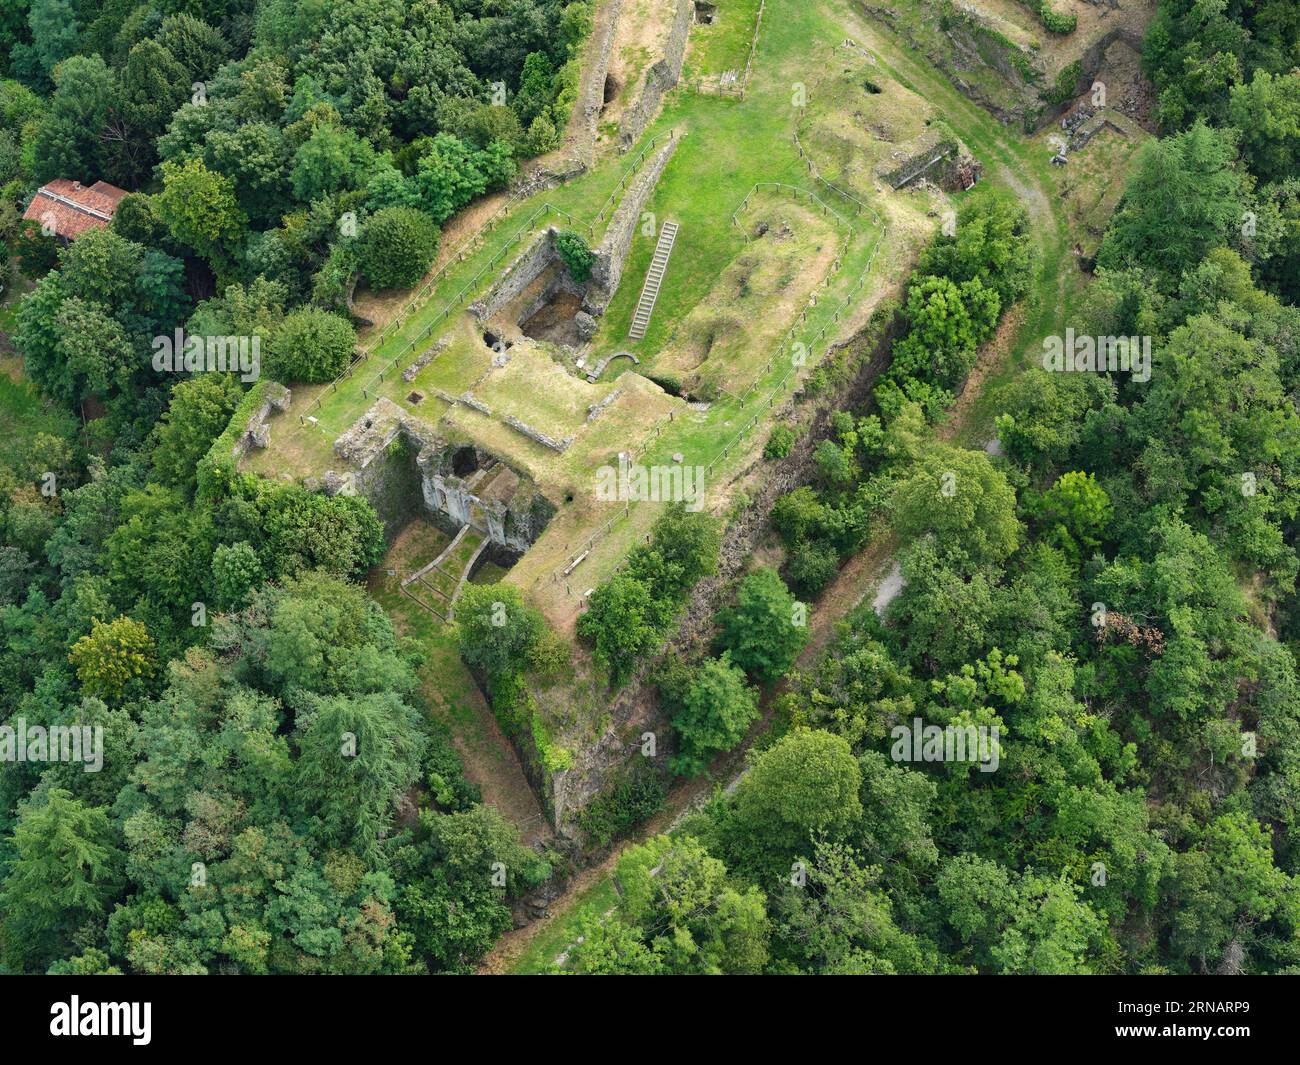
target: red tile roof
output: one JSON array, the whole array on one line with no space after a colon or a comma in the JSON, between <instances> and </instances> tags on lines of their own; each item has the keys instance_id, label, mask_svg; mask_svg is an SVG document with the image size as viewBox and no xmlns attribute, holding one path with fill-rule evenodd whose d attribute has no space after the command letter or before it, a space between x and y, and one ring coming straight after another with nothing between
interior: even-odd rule
<instances>
[{"instance_id":1,"label":"red tile roof","mask_svg":"<svg viewBox=\"0 0 1300 1065\"><path fill-rule=\"evenodd\" d=\"M50 182L38 190L24 214L24 218L41 224L52 223L58 236L73 240L92 228L103 228L107 226L126 191L102 181L86 187L69 179L58 178Z\"/></svg>"}]
</instances>

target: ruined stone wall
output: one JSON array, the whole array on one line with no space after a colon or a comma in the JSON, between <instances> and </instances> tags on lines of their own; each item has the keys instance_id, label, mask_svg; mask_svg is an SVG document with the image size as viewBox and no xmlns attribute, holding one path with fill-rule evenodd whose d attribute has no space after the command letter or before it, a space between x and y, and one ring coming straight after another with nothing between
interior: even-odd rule
<instances>
[{"instance_id":1,"label":"ruined stone wall","mask_svg":"<svg viewBox=\"0 0 1300 1065\"><path fill-rule=\"evenodd\" d=\"M620 140L623 150L630 148L640 137L657 111L664 94L677 84L681 74L686 46L694 11L693 0L678 0L664 48L664 56L649 68L641 93L636 102L625 112L620 127Z\"/></svg>"},{"instance_id":2,"label":"ruined stone wall","mask_svg":"<svg viewBox=\"0 0 1300 1065\"><path fill-rule=\"evenodd\" d=\"M527 550L544 529L556 510L529 479L522 476L508 503L499 499L484 499L469 489L453 472L453 455L465 445L454 445L440 438L431 426L382 397L361 418L335 441L334 450L347 467L347 472L328 471L323 479L326 492L361 494L371 502L384 523L386 535L390 540L408 520L422 512L442 527L469 524L485 532L491 541L516 554ZM493 458L475 450L481 463Z\"/></svg>"},{"instance_id":3,"label":"ruined stone wall","mask_svg":"<svg viewBox=\"0 0 1300 1065\"><path fill-rule=\"evenodd\" d=\"M608 0L597 13L594 20L590 50L584 69L568 130L572 158L588 166L593 159L600 115L604 107L604 90L615 33L622 12L623 0Z\"/></svg>"},{"instance_id":4,"label":"ruined stone wall","mask_svg":"<svg viewBox=\"0 0 1300 1065\"><path fill-rule=\"evenodd\" d=\"M584 310L595 315L603 314L619 285L624 264L641 217L666 166L676 149L679 137L672 137L636 175L614 214L601 242L595 251L591 284L584 302Z\"/></svg>"},{"instance_id":5,"label":"ruined stone wall","mask_svg":"<svg viewBox=\"0 0 1300 1065\"><path fill-rule=\"evenodd\" d=\"M291 401L291 392L286 386L274 381L268 381L263 388L263 401L249 418L245 428L234 445L233 454L237 461L243 457L251 447L265 448L269 445L270 433L268 422L272 412L283 412L289 409Z\"/></svg>"},{"instance_id":6,"label":"ruined stone wall","mask_svg":"<svg viewBox=\"0 0 1300 1065\"><path fill-rule=\"evenodd\" d=\"M415 462L415 450L409 438L398 431L378 455L374 456L363 469L353 471L352 484L355 490L370 502L383 523L385 539L391 543L401 529L421 511L421 481Z\"/></svg>"},{"instance_id":7,"label":"ruined stone wall","mask_svg":"<svg viewBox=\"0 0 1300 1065\"><path fill-rule=\"evenodd\" d=\"M1142 36L1124 27L1115 27L1082 52L1078 60L1080 70L1070 98L1056 106L1044 108L1037 125L1038 130L1050 123L1073 106L1076 98L1089 90L1102 66L1106 52L1117 40L1127 44L1140 54L1142 50L1143 40Z\"/></svg>"},{"instance_id":8,"label":"ruined stone wall","mask_svg":"<svg viewBox=\"0 0 1300 1065\"><path fill-rule=\"evenodd\" d=\"M479 321L486 321L523 292L541 275L550 264L559 258L555 242L557 230L550 225L532 245L513 261L501 277L483 297L470 305L469 310Z\"/></svg>"}]
</instances>

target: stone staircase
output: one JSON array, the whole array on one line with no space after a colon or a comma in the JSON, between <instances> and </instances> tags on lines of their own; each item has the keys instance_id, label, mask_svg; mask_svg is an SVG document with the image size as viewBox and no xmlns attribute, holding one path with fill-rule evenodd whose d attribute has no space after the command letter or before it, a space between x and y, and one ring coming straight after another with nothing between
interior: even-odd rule
<instances>
[{"instance_id":1,"label":"stone staircase","mask_svg":"<svg viewBox=\"0 0 1300 1065\"><path fill-rule=\"evenodd\" d=\"M659 237L637 305L628 335L629 339L639 340L644 337L654 308L670 254L673 247L678 229L677 222L665 221L661 227Z\"/></svg>"}]
</instances>

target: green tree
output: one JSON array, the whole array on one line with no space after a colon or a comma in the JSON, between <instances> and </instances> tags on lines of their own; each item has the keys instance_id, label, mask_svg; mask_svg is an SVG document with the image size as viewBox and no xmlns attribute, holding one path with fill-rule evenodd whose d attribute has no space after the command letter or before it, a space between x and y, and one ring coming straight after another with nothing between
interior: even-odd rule
<instances>
[{"instance_id":1,"label":"green tree","mask_svg":"<svg viewBox=\"0 0 1300 1065\"><path fill-rule=\"evenodd\" d=\"M1224 244L1243 222L1247 205L1245 180L1235 167L1236 149L1229 136L1200 121L1178 135L1148 141L1137 153L1125 187L1124 199L1108 226L1097 256L1098 265L1109 270L1130 266L1155 271L1168 288L1182 272L1198 263L1211 248Z\"/></svg>"},{"instance_id":2,"label":"green tree","mask_svg":"<svg viewBox=\"0 0 1300 1065\"><path fill-rule=\"evenodd\" d=\"M775 570L762 566L746 576L738 589L735 606L725 608L718 613L719 634L717 644L730 654L731 661L762 684L770 684L788 670L807 640L806 608L795 600Z\"/></svg>"},{"instance_id":3,"label":"green tree","mask_svg":"<svg viewBox=\"0 0 1300 1065\"><path fill-rule=\"evenodd\" d=\"M44 968L57 957L63 940L83 922L103 917L122 884L122 861L108 817L102 808L85 806L65 790L52 788L41 801L34 799L21 806L9 842L11 859L0 893L0 941L7 964L17 969Z\"/></svg>"},{"instance_id":4,"label":"green tree","mask_svg":"<svg viewBox=\"0 0 1300 1065\"><path fill-rule=\"evenodd\" d=\"M627 679L639 658L654 647L660 635L660 613L650 592L645 583L625 573L619 573L598 587L588 599L588 610L578 619L577 630L579 635L593 644L597 660L610 672L613 683L618 685Z\"/></svg>"},{"instance_id":5,"label":"green tree","mask_svg":"<svg viewBox=\"0 0 1300 1065\"><path fill-rule=\"evenodd\" d=\"M305 306L291 311L280 324L270 339L271 372L284 381L324 382L333 379L347 367L356 346L356 331L346 319L315 307Z\"/></svg>"},{"instance_id":6,"label":"green tree","mask_svg":"<svg viewBox=\"0 0 1300 1065\"><path fill-rule=\"evenodd\" d=\"M176 240L192 248L219 268L226 264L246 235L248 220L236 197L233 182L223 175L209 170L200 159L195 158L183 163L165 161L162 165L163 190L153 199L154 213L167 227Z\"/></svg>"},{"instance_id":7,"label":"green tree","mask_svg":"<svg viewBox=\"0 0 1300 1065\"><path fill-rule=\"evenodd\" d=\"M535 653L543 642L547 626L539 611L525 603L517 588L499 583L483 585L466 584L456 606L456 634L462 658L474 669L481 671L491 682L509 677L530 668Z\"/></svg>"},{"instance_id":8,"label":"green tree","mask_svg":"<svg viewBox=\"0 0 1300 1065\"><path fill-rule=\"evenodd\" d=\"M572 280L581 285L590 279L595 256L582 236L572 231L563 231L555 237L556 249Z\"/></svg>"},{"instance_id":9,"label":"green tree","mask_svg":"<svg viewBox=\"0 0 1300 1065\"><path fill-rule=\"evenodd\" d=\"M1111 515L1112 508L1107 494L1096 482L1093 474L1077 471L1070 471L1062 475L1043 496L1037 508L1037 516L1047 528L1049 539L1077 556L1081 551L1097 547Z\"/></svg>"},{"instance_id":10,"label":"green tree","mask_svg":"<svg viewBox=\"0 0 1300 1065\"><path fill-rule=\"evenodd\" d=\"M777 867L799 855L808 853L815 839L822 834L832 839L847 831L863 814L859 795L861 772L846 741L825 731L800 729L790 733L757 757L736 792L734 829Z\"/></svg>"},{"instance_id":11,"label":"green tree","mask_svg":"<svg viewBox=\"0 0 1300 1065\"><path fill-rule=\"evenodd\" d=\"M82 637L72 646L69 657L84 693L111 700L116 699L136 689L153 675L157 668L153 641L144 625L123 615L106 624L95 619L90 634Z\"/></svg>"},{"instance_id":12,"label":"green tree","mask_svg":"<svg viewBox=\"0 0 1300 1065\"><path fill-rule=\"evenodd\" d=\"M422 278L437 254L440 236L440 230L425 213L412 207L395 206L381 209L366 221L359 240L358 260L361 273L372 287L378 289L413 286Z\"/></svg>"},{"instance_id":13,"label":"green tree","mask_svg":"<svg viewBox=\"0 0 1300 1065\"><path fill-rule=\"evenodd\" d=\"M1251 169L1262 181L1281 180L1293 176L1300 165L1300 71L1295 70L1276 76L1265 70L1256 70L1250 82L1232 86L1229 105L1229 120L1240 132L1242 150Z\"/></svg>"},{"instance_id":14,"label":"green tree","mask_svg":"<svg viewBox=\"0 0 1300 1065\"><path fill-rule=\"evenodd\" d=\"M237 381L229 374L201 373L176 385L172 392L171 402L156 432L157 445L153 452L154 468L165 483L184 488L192 496L195 486L195 473L198 462L209 450L213 442L226 428L242 394Z\"/></svg>"},{"instance_id":15,"label":"green tree","mask_svg":"<svg viewBox=\"0 0 1300 1065\"><path fill-rule=\"evenodd\" d=\"M356 696L328 696L315 699L307 710L298 715L299 755L295 766L294 791L304 815L320 819L319 837L324 845L349 847L372 864L378 857L382 838L389 832L400 800L418 779L425 742L420 725L420 715L393 692Z\"/></svg>"},{"instance_id":16,"label":"green tree","mask_svg":"<svg viewBox=\"0 0 1300 1065\"><path fill-rule=\"evenodd\" d=\"M1021 528L1015 512L1015 493L1004 474L997 470L985 454L941 445L926 454L912 474L898 486L893 499L895 528L906 543L930 535L941 555L951 558L963 558L976 563L1001 561L1012 553L1021 539Z\"/></svg>"},{"instance_id":17,"label":"green tree","mask_svg":"<svg viewBox=\"0 0 1300 1065\"><path fill-rule=\"evenodd\" d=\"M243 541L233 544L219 544L215 549L212 560L213 587L218 605L226 609L238 609L245 604L250 593L264 577L263 570L256 551L249 543Z\"/></svg>"},{"instance_id":18,"label":"green tree","mask_svg":"<svg viewBox=\"0 0 1300 1065\"><path fill-rule=\"evenodd\" d=\"M679 692L674 691L669 700L673 705L672 723L680 738L680 749L673 761L674 770L682 775L693 776L703 772L712 756L717 752L730 749L738 743L758 714L756 693L746 682L744 673L730 662L725 652L722 657L707 659L691 673Z\"/></svg>"},{"instance_id":19,"label":"green tree","mask_svg":"<svg viewBox=\"0 0 1300 1065\"><path fill-rule=\"evenodd\" d=\"M661 835L625 851L617 865L617 879L622 890L621 913L635 927L653 929L651 947L672 974L752 974L761 972L768 958L770 929L762 893L756 888L741 889L730 882L725 864L709 854L699 841L689 836L674 838Z\"/></svg>"},{"instance_id":20,"label":"green tree","mask_svg":"<svg viewBox=\"0 0 1300 1065\"><path fill-rule=\"evenodd\" d=\"M629 926L620 919L585 913L575 928L575 939L557 972L578 975L660 975L664 973L663 963L645 943L643 931Z\"/></svg>"},{"instance_id":21,"label":"green tree","mask_svg":"<svg viewBox=\"0 0 1300 1065\"><path fill-rule=\"evenodd\" d=\"M294 196L302 203L310 203L340 190L364 188L375 159L374 147L353 131L325 123L317 127L295 153L289 177Z\"/></svg>"}]
</instances>

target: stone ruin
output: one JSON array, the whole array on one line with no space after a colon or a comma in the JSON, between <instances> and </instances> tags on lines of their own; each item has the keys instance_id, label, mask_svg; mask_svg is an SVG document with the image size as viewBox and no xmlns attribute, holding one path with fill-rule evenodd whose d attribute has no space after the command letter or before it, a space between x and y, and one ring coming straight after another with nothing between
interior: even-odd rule
<instances>
[{"instance_id":1,"label":"stone ruin","mask_svg":"<svg viewBox=\"0 0 1300 1065\"><path fill-rule=\"evenodd\" d=\"M270 445L270 430L268 421L273 411L281 413L289 409L292 396L290 389L277 382L268 382L265 388L265 397L263 402L250 417L234 448L234 456L238 461L252 448L264 449Z\"/></svg>"},{"instance_id":2,"label":"stone ruin","mask_svg":"<svg viewBox=\"0 0 1300 1065\"><path fill-rule=\"evenodd\" d=\"M557 510L531 479L488 452L472 444L450 441L385 397L380 399L334 442L335 454L349 467L345 472L329 471L321 481L327 492L359 493L368 498L384 522L389 539L412 517L423 516L452 531L466 524L484 534L491 543L514 557L525 552L540 535Z\"/></svg>"}]
</instances>

